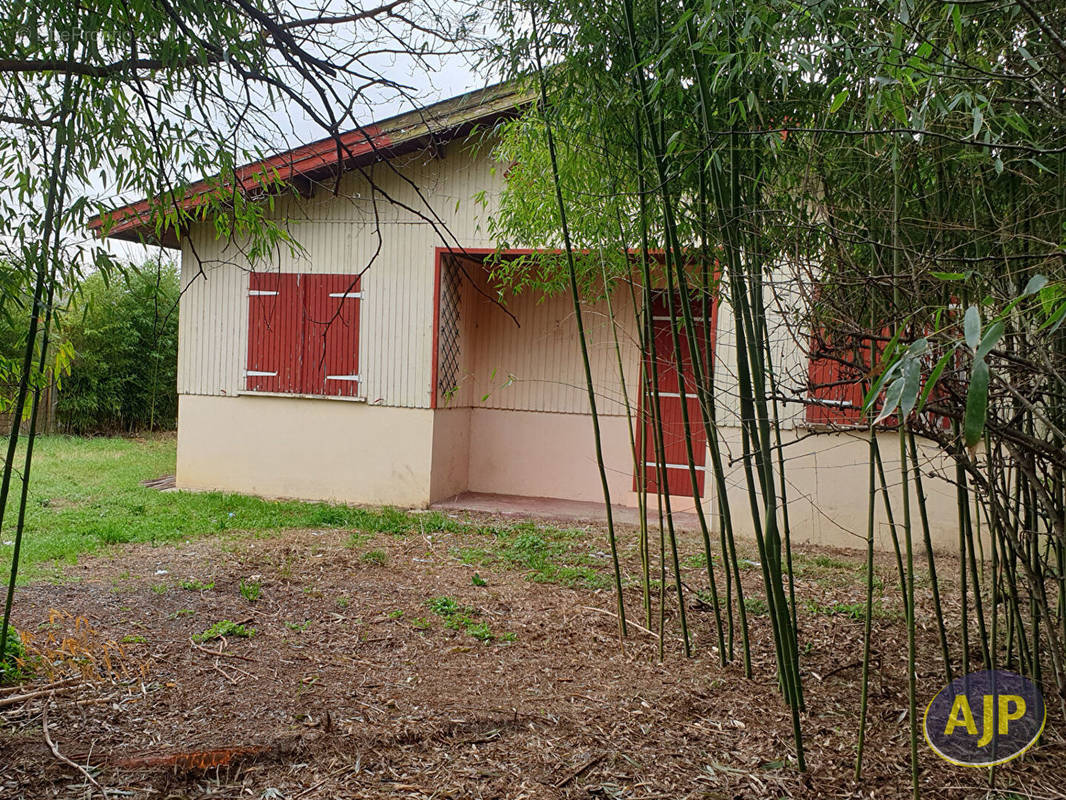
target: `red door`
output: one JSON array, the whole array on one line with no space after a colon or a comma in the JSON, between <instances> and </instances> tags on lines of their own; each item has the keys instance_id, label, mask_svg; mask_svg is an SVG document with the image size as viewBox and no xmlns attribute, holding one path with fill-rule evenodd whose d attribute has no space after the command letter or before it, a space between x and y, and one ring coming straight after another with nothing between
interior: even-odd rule
<instances>
[{"instance_id":1,"label":"red door","mask_svg":"<svg viewBox=\"0 0 1066 800\"><path fill-rule=\"evenodd\" d=\"M649 382L649 391L655 385L652 378L653 372L657 376L659 412L662 418L664 466L668 494L691 497L696 493L702 497L704 489L707 440L697 393L688 339L682 320L679 293L674 292L674 312L681 352L680 366L676 357L666 292L659 291L653 296L652 317L655 357L645 352L643 366ZM647 402L647 394L642 390L639 403L638 447L649 492L659 492L656 450L652 411ZM702 352L701 364L705 373L712 369L717 307L716 301L711 302L709 331L701 322L703 297L692 295L691 302L693 316L697 319L696 338ZM690 471L686 438L691 442L696 479L694 488ZM682 413L681 389L683 385L688 415L687 428ZM635 475L634 490L639 487Z\"/></svg>"}]
</instances>

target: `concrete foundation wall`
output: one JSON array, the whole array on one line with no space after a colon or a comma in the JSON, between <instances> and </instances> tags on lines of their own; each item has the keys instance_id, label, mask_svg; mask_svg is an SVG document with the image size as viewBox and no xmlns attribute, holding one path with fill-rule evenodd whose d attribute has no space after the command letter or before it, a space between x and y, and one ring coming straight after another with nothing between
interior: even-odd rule
<instances>
[{"instance_id":1,"label":"concrete foundation wall","mask_svg":"<svg viewBox=\"0 0 1066 800\"><path fill-rule=\"evenodd\" d=\"M376 407L357 402L261 396L222 397L182 395L179 400L177 480L178 488L223 490L266 496L382 505L423 506L429 504L433 412L427 409Z\"/></svg>"},{"instance_id":2,"label":"concrete foundation wall","mask_svg":"<svg viewBox=\"0 0 1066 800\"><path fill-rule=\"evenodd\" d=\"M419 508L465 491L603 503L590 415L469 408L436 410L376 407L354 402L261 396L215 397L182 395L179 406L177 483L180 488L222 490L267 496ZM796 542L863 548L867 529L867 443L865 433L835 433L804 438L805 429L784 432L790 524ZM933 450L922 451L924 483L935 549L953 550L957 540L953 485L929 474L949 475L950 466ZM636 507L629 436L625 417L604 417L600 426L613 503ZM743 470L738 460L726 477L736 533L749 539L753 532ZM903 516L895 433L884 433L880 443L897 521ZM738 428L722 428L726 458L739 458L742 451ZM892 549L891 531L880 507L874 541L879 550ZM704 508L717 528L715 485L709 474ZM912 481L912 515L916 543L921 547L921 531ZM671 498L676 511L692 512L691 498Z\"/></svg>"}]
</instances>

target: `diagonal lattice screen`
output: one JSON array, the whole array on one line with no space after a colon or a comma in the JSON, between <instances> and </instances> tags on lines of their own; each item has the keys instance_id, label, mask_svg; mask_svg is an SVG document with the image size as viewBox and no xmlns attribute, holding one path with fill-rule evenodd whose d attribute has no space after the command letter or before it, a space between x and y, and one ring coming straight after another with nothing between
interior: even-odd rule
<instances>
[{"instance_id":1,"label":"diagonal lattice screen","mask_svg":"<svg viewBox=\"0 0 1066 800\"><path fill-rule=\"evenodd\" d=\"M461 352L460 319L461 309L461 273L454 259L444 258L441 262L439 327L438 338L438 378L437 387L439 403L447 406L458 387Z\"/></svg>"}]
</instances>

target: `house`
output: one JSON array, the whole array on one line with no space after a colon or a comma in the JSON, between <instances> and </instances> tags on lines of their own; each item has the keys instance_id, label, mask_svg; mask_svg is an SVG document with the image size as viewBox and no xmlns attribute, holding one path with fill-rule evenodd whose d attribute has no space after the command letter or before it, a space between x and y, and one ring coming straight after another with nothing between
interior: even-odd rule
<instances>
[{"instance_id":1,"label":"house","mask_svg":"<svg viewBox=\"0 0 1066 800\"><path fill-rule=\"evenodd\" d=\"M539 498L538 503L584 503L602 509L603 500L574 317L569 296L498 295L484 260L497 249L487 222L506 173L478 132L517 110L527 98L501 85L438 103L348 134L341 150L332 139L310 144L247 167L241 174L250 181L269 170L300 189L277 197L271 214L288 225L304 251L296 256L283 249L253 269L238 243L218 238L211 220L163 233L162 245L181 250L183 294L180 307L177 486L352 503L423 507L464 498ZM845 386L838 400L821 393L813 415L801 402L783 407L790 522L799 539L860 547L866 536L866 433L847 429L855 389ZM612 298L617 323L611 326L604 302L585 307L585 319L601 413L605 462L613 503L636 507L635 477L641 469L654 482L655 460L636 465L632 443L641 439L639 319L627 291ZM748 509L743 478L730 310L714 307L706 337L714 348L721 431L730 457L728 480L735 508ZM666 472L674 509L693 511L692 486L686 464L677 386L659 386L664 418L676 436L668 445ZM813 367L783 319L771 342L781 382L804 383ZM112 211L108 235L136 241L151 237L147 201ZM950 547L956 500L948 485L929 482L931 517L937 542ZM698 493L709 512L714 509L714 482L703 477L709 462L701 425L691 431L698 469ZM834 412L845 430L826 436L808 436L810 426L834 422ZM889 530L882 524L877 543L889 547ZM621 392L620 368L627 388L628 406Z\"/></svg>"}]
</instances>

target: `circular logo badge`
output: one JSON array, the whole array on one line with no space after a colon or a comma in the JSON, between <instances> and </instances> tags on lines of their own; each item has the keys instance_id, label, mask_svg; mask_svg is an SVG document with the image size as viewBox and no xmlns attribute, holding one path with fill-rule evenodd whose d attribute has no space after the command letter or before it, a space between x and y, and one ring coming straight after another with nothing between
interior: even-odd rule
<instances>
[{"instance_id":1,"label":"circular logo badge","mask_svg":"<svg viewBox=\"0 0 1066 800\"><path fill-rule=\"evenodd\" d=\"M957 678L935 696L926 709L923 725L926 740L933 751L953 765L983 767L1005 763L1021 755L1033 745L1043 730L1046 720L1046 707L1040 690L1033 682L1016 673L1000 670L976 672Z\"/></svg>"}]
</instances>

